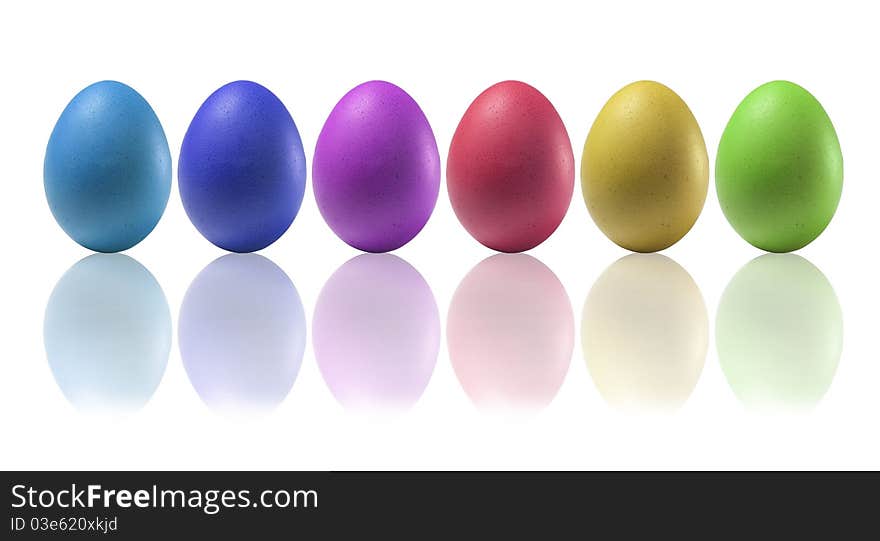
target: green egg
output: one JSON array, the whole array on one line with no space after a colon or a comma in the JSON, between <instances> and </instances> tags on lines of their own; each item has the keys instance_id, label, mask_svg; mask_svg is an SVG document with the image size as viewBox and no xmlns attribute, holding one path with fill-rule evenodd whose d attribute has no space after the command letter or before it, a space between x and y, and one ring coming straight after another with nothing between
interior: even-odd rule
<instances>
[{"instance_id":1,"label":"green egg","mask_svg":"<svg viewBox=\"0 0 880 541\"><path fill-rule=\"evenodd\" d=\"M841 195L843 179L843 159L837 135L830 119L818 100L802 87L788 81L774 81L763 85L751 92L738 106L723 132L716 157L716 186L719 202L726 217L738 234L755 247L772 252L789 252L802 248L818 237L830 222L835 212Z\"/></svg>"}]
</instances>

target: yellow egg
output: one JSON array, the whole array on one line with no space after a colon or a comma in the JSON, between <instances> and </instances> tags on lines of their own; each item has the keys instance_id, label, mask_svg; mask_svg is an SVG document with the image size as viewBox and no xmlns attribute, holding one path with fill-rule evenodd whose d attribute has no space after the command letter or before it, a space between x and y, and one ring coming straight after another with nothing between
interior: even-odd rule
<instances>
[{"instance_id":1,"label":"yellow egg","mask_svg":"<svg viewBox=\"0 0 880 541\"><path fill-rule=\"evenodd\" d=\"M606 236L621 247L638 252L652 252L665 249L680 240L691 228L702 210L708 189L709 163L705 142L695 118L683 100L669 88L657 82L639 80L618 91L604 106L595 120L585 143L582 157L581 178L584 198L592 218Z\"/></svg>"}]
</instances>

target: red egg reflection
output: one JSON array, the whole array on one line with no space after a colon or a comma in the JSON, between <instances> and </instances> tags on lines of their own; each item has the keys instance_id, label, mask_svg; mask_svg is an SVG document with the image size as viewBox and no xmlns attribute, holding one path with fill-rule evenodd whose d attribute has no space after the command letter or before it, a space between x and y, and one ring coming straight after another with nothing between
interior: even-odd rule
<instances>
[{"instance_id":1,"label":"red egg reflection","mask_svg":"<svg viewBox=\"0 0 880 541\"><path fill-rule=\"evenodd\" d=\"M468 273L457 288L450 306L447 325L448 351L456 374L466 393L479 407L518 409L532 409L547 406L556 395L567 373L572 356L574 340L574 324L572 308L564 287L553 272L536 258L522 254L498 254L482 261Z\"/></svg>"}]
</instances>

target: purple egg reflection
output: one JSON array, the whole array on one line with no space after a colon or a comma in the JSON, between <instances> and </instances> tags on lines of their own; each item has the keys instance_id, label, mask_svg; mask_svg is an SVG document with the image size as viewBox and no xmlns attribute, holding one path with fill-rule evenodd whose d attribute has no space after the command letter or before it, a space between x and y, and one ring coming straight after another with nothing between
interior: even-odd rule
<instances>
[{"instance_id":1,"label":"purple egg reflection","mask_svg":"<svg viewBox=\"0 0 880 541\"><path fill-rule=\"evenodd\" d=\"M346 408L371 410L404 409L412 406L421 396L431 377L436 363L440 341L440 325L438 309L430 287L421 275L404 260L389 254L362 254L343 264L326 282L316 304L313 321L313 344L315 356L324 379L336 399Z\"/></svg>"},{"instance_id":2,"label":"purple egg reflection","mask_svg":"<svg viewBox=\"0 0 880 541\"><path fill-rule=\"evenodd\" d=\"M535 258L524 254L498 254L482 261L468 273L457 288L450 305L447 326L447 341L450 358L457 377L468 396L480 407L518 409L532 409L547 406L556 395L568 371L574 346L574 320L570 301L562 284L551 270Z\"/></svg>"},{"instance_id":3,"label":"purple egg reflection","mask_svg":"<svg viewBox=\"0 0 880 541\"><path fill-rule=\"evenodd\" d=\"M303 357L306 335L306 326L303 307L296 289L286 274L270 260L255 254L228 254L214 261L202 270L189 287L181 308L179 326L179 345L184 367L193 386L204 402L213 409L228 413L249 412L271 409L284 400L296 379Z\"/></svg>"}]
</instances>

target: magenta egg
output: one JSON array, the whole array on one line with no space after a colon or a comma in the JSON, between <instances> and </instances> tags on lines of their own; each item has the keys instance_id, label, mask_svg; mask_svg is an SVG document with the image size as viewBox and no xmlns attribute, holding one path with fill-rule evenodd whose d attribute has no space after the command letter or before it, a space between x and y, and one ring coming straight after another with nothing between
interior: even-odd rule
<instances>
[{"instance_id":1,"label":"magenta egg","mask_svg":"<svg viewBox=\"0 0 880 541\"><path fill-rule=\"evenodd\" d=\"M330 228L347 244L366 252L387 252L401 247L414 238L426 224L436 204L440 182L440 160L436 141L428 120L414 99L399 87L384 81L371 81L360 85L348 92L335 106L324 125L317 142L313 165L313 187L319 210Z\"/></svg>"}]
</instances>

